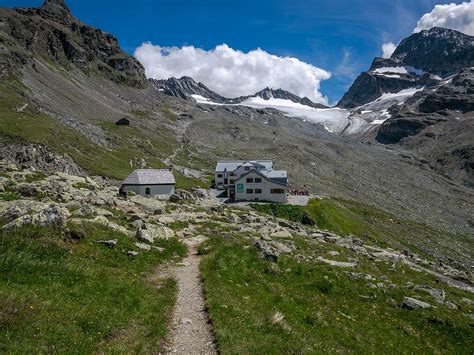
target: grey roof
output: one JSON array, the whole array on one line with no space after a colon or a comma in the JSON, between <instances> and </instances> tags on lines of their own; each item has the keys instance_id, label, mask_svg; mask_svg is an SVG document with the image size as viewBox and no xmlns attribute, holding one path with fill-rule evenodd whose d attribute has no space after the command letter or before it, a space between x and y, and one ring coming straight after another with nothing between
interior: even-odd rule
<instances>
[{"instance_id":1,"label":"grey roof","mask_svg":"<svg viewBox=\"0 0 474 355\"><path fill-rule=\"evenodd\" d=\"M168 169L137 169L128 176L121 184L128 185L145 185L168 184L175 184L175 179L173 173Z\"/></svg>"},{"instance_id":2,"label":"grey roof","mask_svg":"<svg viewBox=\"0 0 474 355\"><path fill-rule=\"evenodd\" d=\"M222 160L217 163L215 171L217 172L221 172L226 171L230 172L235 170L239 167L245 164L246 166L251 165L256 166L260 166L268 170L272 168L273 164L273 161L269 160Z\"/></svg>"},{"instance_id":3,"label":"grey roof","mask_svg":"<svg viewBox=\"0 0 474 355\"><path fill-rule=\"evenodd\" d=\"M262 173L268 177L269 179L280 178L288 178L288 174L286 170L271 170L269 171L263 171Z\"/></svg>"}]
</instances>

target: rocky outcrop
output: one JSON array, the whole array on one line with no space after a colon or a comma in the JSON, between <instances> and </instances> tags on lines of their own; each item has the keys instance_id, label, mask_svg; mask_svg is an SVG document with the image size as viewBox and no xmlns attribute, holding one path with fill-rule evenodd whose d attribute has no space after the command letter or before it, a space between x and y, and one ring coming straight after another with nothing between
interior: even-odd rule
<instances>
[{"instance_id":1,"label":"rocky outcrop","mask_svg":"<svg viewBox=\"0 0 474 355\"><path fill-rule=\"evenodd\" d=\"M35 144L19 145L0 143L0 158L25 167L31 167L47 174L51 174L58 171L70 174L87 176L85 171L81 168L68 156L56 154L52 152L44 146L39 144Z\"/></svg>"},{"instance_id":2,"label":"rocky outcrop","mask_svg":"<svg viewBox=\"0 0 474 355\"><path fill-rule=\"evenodd\" d=\"M17 69L25 64L34 65L34 58L51 61L67 68L78 68L86 73L99 73L118 83L138 87L144 87L147 83L143 66L134 58L121 49L115 37L96 28L86 25L73 17L64 1L58 0L47 0L41 8L31 9L0 9L0 35L2 46L0 52L0 71L5 72Z\"/></svg>"},{"instance_id":3,"label":"rocky outcrop","mask_svg":"<svg viewBox=\"0 0 474 355\"><path fill-rule=\"evenodd\" d=\"M474 42L473 37L451 29L436 27L416 33L401 41L390 58L399 63L421 69L427 72L443 75L452 73L460 69L474 66Z\"/></svg>"}]
</instances>

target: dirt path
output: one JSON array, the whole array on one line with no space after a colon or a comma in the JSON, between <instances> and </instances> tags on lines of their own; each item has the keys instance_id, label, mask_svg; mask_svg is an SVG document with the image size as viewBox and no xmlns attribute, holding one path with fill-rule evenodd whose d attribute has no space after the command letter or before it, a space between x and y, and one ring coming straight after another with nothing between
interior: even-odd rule
<instances>
[{"instance_id":1,"label":"dirt path","mask_svg":"<svg viewBox=\"0 0 474 355\"><path fill-rule=\"evenodd\" d=\"M192 241L190 240L186 242L188 249L188 255L183 261L181 265L176 268L175 275L179 289L176 307L173 318L172 335L172 344L170 348L170 353L187 354L217 354L213 341L214 340L205 308L205 303L199 275L199 265L200 259L197 253L197 247L200 241Z\"/></svg>"}]
</instances>

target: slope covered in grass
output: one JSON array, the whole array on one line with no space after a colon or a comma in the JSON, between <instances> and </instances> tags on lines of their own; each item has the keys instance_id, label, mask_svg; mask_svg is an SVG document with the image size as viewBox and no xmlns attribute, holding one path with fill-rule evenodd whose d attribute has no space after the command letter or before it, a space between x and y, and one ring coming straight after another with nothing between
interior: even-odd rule
<instances>
[{"instance_id":1,"label":"slope covered in grass","mask_svg":"<svg viewBox=\"0 0 474 355\"><path fill-rule=\"evenodd\" d=\"M223 353L375 353L462 353L474 348L474 333L472 320L458 310L450 309L445 305L423 310L408 310L400 307L404 296L411 296L435 304L430 296L413 288L413 284L423 284L446 289L447 300L458 302L463 312L472 312L472 307L461 303L460 298L472 296L463 292L440 285L432 277L412 270L405 266L398 266L396 270L391 270L388 263L362 260L355 271L370 275L379 282L396 284L395 288L370 287L366 279L354 280L345 270L313 261L309 262L290 256L279 257L277 264L260 258L257 252L243 237L223 238L215 231L216 236L201 247L201 251L208 254L203 261L202 270L205 291L208 300L209 314L214 326L218 349ZM339 258L354 257L349 251L326 243L316 244L294 237L298 247L295 253L303 255L327 255L328 250L340 252Z\"/></svg>"},{"instance_id":2,"label":"slope covered in grass","mask_svg":"<svg viewBox=\"0 0 474 355\"><path fill-rule=\"evenodd\" d=\"M0 329L0 352L33 353L115 353L155 352L162 350L176 295L176 285L173 279L158 281L152 277L159 265L176 255L183 255L186 249L175 240L161 241L159 246L165 248L164 252L152 251L133 257L127 256L126 251L136 249L131 239L107 228L91 224L71 229L75 232L67 234L57 228L27 227L0 232ZM105 239L118 239L117 245L111 249L95 241Z\"/></svg>"},{"instance_id":3,"label":"slope covered in grass","mask_svg":"<svg viewBox=\"0 0 474 355\"><path fill-rule=\"evenodd\" d=\"M444 260L447 255L460 262L469 263L473 256L474 244L473 239L466 236L437 229L425 224L411 221L361 203L351 200L333 198L321 200L311 199L306 207L286 205L268 204L253 204L252 207L258 211L296 222L300 222L304 213L308 214L315 222L318 228L327 230L340 235L354 235L364 240L373 242L380 246L389 246L399 249L404 248L431 258L440 258ZM464 252L459 253L460 246Z\"/></svg>"}]
</instances>

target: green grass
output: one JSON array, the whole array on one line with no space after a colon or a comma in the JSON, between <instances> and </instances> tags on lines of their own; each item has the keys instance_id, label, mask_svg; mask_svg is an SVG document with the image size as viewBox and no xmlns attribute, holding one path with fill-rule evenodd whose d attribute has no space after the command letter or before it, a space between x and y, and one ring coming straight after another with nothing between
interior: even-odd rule
<instances>
[{"instance_id":1,"label":"green grass","mask_svg":"<svg viewBox=\"0 0 474 355\"><path fill-rule=\"evenodd\" d=\"M295 222L301 222L304 214L304 209L299 206L288 205L282 204L276 204L270 203L272 204L251 204L250 206L254 209L260 212L272 215L279 218L283 218Z\"/></svg>"},{"instance_id":2,"label":"green grass","mask_svg":"<svg viewBox=\"0 0 474 355\"><path fill-rule=\"evenodd\" d=\"M0 200L7 201L12 201L20 199L20 197L18 194L11 192L7 192L9 191L2 193L0 193Z\"/></svg>"},{"instance_id":3,"label":"green grass","mask_svg":"<svg viewBox=\"0 0 474 355\"><path fill-rule=\"evenodd\" d=\"M0 353L139 353L160 351L168 331L168 326L176 296L176 283L171 279L164 279L159 282L151 277L158 266L175 255L183 255L186 249L175 240L160 241L159 246L164 247L166 252L142 252L136 257L128 257L123 250L136 250L131 239L119 233L91 224L72 228L77 231L68 235L86 236L80 240L69 240L64 232L56 228L30 227L0 232ZM112 249L97 243L98 239L118 239L117 245Z\"/></svg>"},{"instance_id":4,"label":"green grass","mask_svg":"<svg viewBox=\"0 0 474 355\"><path fill-rule=\"evenodd\" d=\"M425 252L427 243L432 248L438 248L446 255L454 258L459 257L458 250L453 248L453 243L459 246L463 246L464 250L473 250L474 242L471 238L461 235L437 229L427 225L400 218L394 215L356 201L332 198L323 200L311 199L306 207L277 204L255 204L251 206L257 211L296 222L300 222L302 217L305 212L315 221L318 228L327 230L340 235L353 235L382 247L389 246L399 249L408 249L414 252L422 254L426 257L433 258L432 254Z\"/></svg>"},{"instance_id":5,"label":"green grass","mask_svg":"<svg viewBox=\"0 0 474 355\"><path fill-rule=\"evenodd\" d=\"M219 351L224 354L245 353L285 354L290 353L395 353L399 354L422 353L465 353L474 350L474 323L462 312L473 312L473 306L462 306L462 311L452 310L440 305L435 309L416 311L402 309L400 305L404 296L412 296L436 304L426 295L400 286L395 289L372 289L367 286L367 281L353 280L341 270L315 262L299 262L292 257L280 257L277 264L268 262L259 258L255 249L239 238L221 238L217 235L200 247L201 253L206 254L201 266L210 318L213 324ZM425 275L401 266L394 272L385 263L363 262L356 271L368 273L376 277L387 275L392 282L402 285L409 281L446 289L448 300L472 296L456 290L452 291ZM300 253L304 254L310 251L323 254L329 248L340 251L342 255L349 252L328 244L308 245L302 240L296 239ZM283 316L282 320L275 319L277 312ZM364 300L361 295L371 297Z\"/></svg>"},{"instance_id":6,"label":"green grass","mask_svg":"<svg viewBox=\"0 0 474 355\"><path fill-rule=\"evenodd\" d=\"M86 182L77 182L72 185L73 188L79 189L83 189L94 190L94 186Z\"/></svg>"},{"instance_id":7,"label":"green grass","mask_svg":"<svg viewBox=\"0 0 474 355\"><path fill-rule=\"evenodd\" d=\"M30 105L22 112L16 112L16 108L21 107L24 102L20 95L28 89L14 77L10 77L0 82L0 136L6 143L21 143L30 142L43 144L59 154L68 154L82 167L92 173L116 179L123 179L131 172L130 159L145 159L150 167L164 167L162 159L171 154L176 141L170 129L162 128L151 133L146 129L134 127L120 127L111 122L91 118L92 121L106 131L110 140L113 144L113 148L106 148L96 144L78 132L65 126L60 122L42 114L38 114Z\"/></svg>"},{"instance_id":8,"label":"green grass","mask_svg":"<svg viewBox=\"0 0 474 355\"><path fill-rule=\"evenodd\" d=\"M189 189L197 187L200 188L208 189L210 185L211 184L207 181L203 180L190 176L186 176L182 174L177 171L173 171L174 174L176 182L176 188L179 189Z\"/></svg>"}]
</instances>

